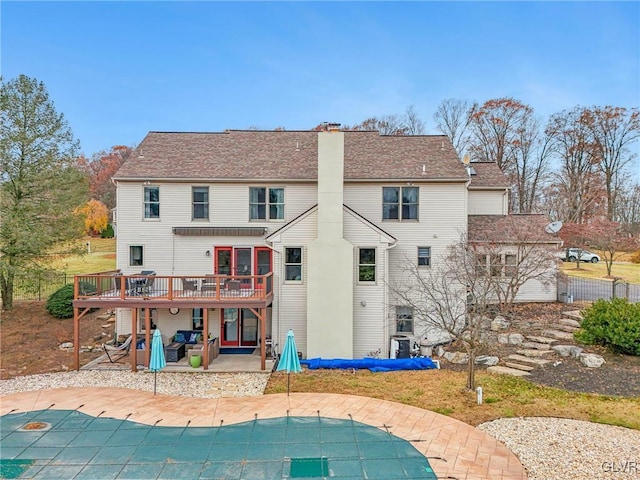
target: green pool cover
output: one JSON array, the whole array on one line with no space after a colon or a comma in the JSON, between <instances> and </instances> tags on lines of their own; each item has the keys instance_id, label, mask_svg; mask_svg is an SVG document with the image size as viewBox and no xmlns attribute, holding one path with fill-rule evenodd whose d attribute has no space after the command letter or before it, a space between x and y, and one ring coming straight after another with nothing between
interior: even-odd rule
<instances>
[{"instance_id":1,"label":"green pool cover","mask_svg":"<svg viewBox=\"0 0 640 480\"><path fill-rule=\"evenodd\" d=\"M89 416L77 411L59 410L42 410L25 413L3 415L0 419L0 478L67 479L193 479L258 480L303 478L308 479L385 479L437 479L427 459L408 442L380 429L353 421L320 417L287 417L259 420L217 427L169 427L145 425L126 420Z\"/></svg>"}]
</instances>

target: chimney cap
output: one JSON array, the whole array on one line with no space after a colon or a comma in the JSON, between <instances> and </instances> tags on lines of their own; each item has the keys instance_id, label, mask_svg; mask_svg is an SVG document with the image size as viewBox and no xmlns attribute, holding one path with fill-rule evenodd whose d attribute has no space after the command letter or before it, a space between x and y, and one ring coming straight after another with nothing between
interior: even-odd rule
<instances>
[{"instance_id":1,"label":"chimney cap","mask_svg":"<svg viewBox=\"0 0 640 480\"><path fill-rule=\"evenodd\" d=\"M341 124L339 123L325 122L323 122L324 131L339 131L340 129Z\"/></svg>"}]
</instances>

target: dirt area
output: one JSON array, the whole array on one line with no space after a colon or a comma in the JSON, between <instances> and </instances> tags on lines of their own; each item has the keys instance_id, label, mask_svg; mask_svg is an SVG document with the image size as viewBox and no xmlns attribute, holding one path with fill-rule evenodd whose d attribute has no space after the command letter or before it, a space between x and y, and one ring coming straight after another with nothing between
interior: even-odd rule
<instances>
[{"instance_id":1,"label":"dirt area","mask_svg":"<svg viewBox=\"0 0 640 480\"><path fill-rule=\"evenodd\" d=\"M73 319L57 319L48 314L44 308L45 302L36 302L21 301L15 303L13 312L2 312L0 323L0 380L17 376L64 371L73 369L73 349L60 349L61 344L73 341ZM106 313L103 309L85 315L81 320L80 339L81 346L93 348L93 351L81 352L80 359L81 366L100 356L103 352L101 345L112 338L114 327L113 317L109 321L97 318Z\"/></svg>"},{"instance_id":2,"label":"dirt area","mask_svg":"<svg viewBox=\"0 0 640 480\"><path fill-rule=\"evenodd\" d=\"M16 302L13 312L3 312L0 322L0 378L5 379L22 375L63 371L73 368L73 350L60 350L60 344L73 341L73 319L55 319L44 310L44 302ZM584 347L586 351L601 354L607 361L601 368L587 368L575 359L553 355L553 361L544 367L536 368L528 379L538 383L574 391L624 396L640 396L640 358L615 354L598 347ZM541 331L562 317L562 312L570 310L566 304L524 304L518 306L511 327L498 333L520 333L524 335L540 335ZM107 312L98 310L81 318L81 346L92 348L96 350L81 353L81 366L103 354L101 344L112 338L114 329L113 317L109 320L99 319ZM520 347L499 344L495 342L487 345L481 353L498 356L503 359ZM466 365L452 365L444 362L443 368L466 369ZM572 341L561 341L565 344L576 344Z\"/></svg>"}]
</instances>

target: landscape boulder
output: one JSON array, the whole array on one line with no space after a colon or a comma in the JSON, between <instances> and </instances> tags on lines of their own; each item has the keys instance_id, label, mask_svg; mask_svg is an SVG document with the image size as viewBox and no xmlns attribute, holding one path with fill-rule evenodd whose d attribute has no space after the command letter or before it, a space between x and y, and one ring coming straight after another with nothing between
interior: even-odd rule
<instances>
[{"instance_id":1,"label":"landscape boulder","mask_svg":"<svg viewBox=\"0 0 640 480\"><path fill-rule=\"evenodd\" d=\"M469 361L469 357L467 353L461 352L445 352L444 354L444 358L450 362L456 364L463 364L468 362Z\"/></svg>"},{"instance_id":2,"label":"landscape boulder","mask_svg":"<svg viewBox=\"0 0 640 480\"><path fill-rule=\"evenodd\" d=\"M556 345L552 347L555 352L564 357L568 357L571 356L577 359L583 351L583 349L579 347L572 345Z\"/></svg>"},{"instance_id":3,"label":"landscape boulder","mask_svg":"<svg viewBox=\"0 0 640 480\"><path fill-rule=\"evenodd\" d=\"M597 368L601 367L601 365L605 363L605 359L601 356L596 354L588 353L581 353L579 356L581 363L586 366L592 368Z\"/></svg>"}]
</instances>

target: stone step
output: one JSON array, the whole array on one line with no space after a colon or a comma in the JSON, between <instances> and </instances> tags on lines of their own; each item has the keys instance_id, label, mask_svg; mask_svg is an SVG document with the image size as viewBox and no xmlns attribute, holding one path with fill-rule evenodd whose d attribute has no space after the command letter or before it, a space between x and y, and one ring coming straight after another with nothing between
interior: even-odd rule
<instances>
[{"instance_id":1,"label":"stone step","mask_svg":"<svg viewBox=\"0 0 640 480\"><path fill-rule=\"evenodd\" d=\"M551 346L551 345L547 343L529 342L523 342L520 346L526 349L546 350L550 350Z\"/></svg>"},{"instance_id":2,"label":"stone step","mask_svg":"<svg viewBox=\"0 0 640 480\"><path fill-rule=\"evenodd\" d=\"M562 331L570 333L572 333L578 330L579 330L579 328L571 326L560 324L553 324L548 326L554 330Z\"/></svg>"},{"instance_id":3,"label":"stone step","mask_svg":"<svg viewBox=\"0 0 640 480\"><path fill-rule=\"evenodd\" d=\"M492 366L487 368L487 371L494 373L502 374L506 374L514 376L529 376L530 374L529 372L518 369L501 366Z\"/></svg>"},{"instance_id":4,"label":"stone step","mask_svg":"<svg viewBox=\"0 0 640 480\"><path fill-rule=\"evenodd\" d=\"M522 349L516 351L517 354L526 356L527 357L542 357L548 354L555 353L551 350L544 350L526 349Z\"/></svg>"},{"instance_id":5,"label":"stone step","mask_svg":"<svg viewBox=\"0 0 640 480\"><path fill-rule=\"evenodd\" d=\"M572 340L573 338L573 334L571 333L566 332L558 330L546 330L542 332L543 336L557 339L558 340Z\"/></svg>"},{"instance_id":6,"label":"stone step","mask_svg":"<svg viewBox=\"0 0 640 480\"><path fill-rule=\"evenodd\" d=\"M526 336L527 339L533 342L540 343L552 344L557 342L559 340L555 338L550 338L543 336Z\"/></svg>"},{"instance_id":7,"label":"stone step","mask_svg":"<svg viewBox=\"0 0 640 480\"><path fill-rule=\"evenodd\" d=\"M518 362L522 362L541 366L551 362L548 360L536 358L531 358L526 356L514 354L513 354L506 357L510 360L514 360Z\"/></svg>"},{"instance_id":8,"label":"stone step","mask_svg":"<svg viewBox=\"0 0 640 480\"><path fill-rule=\"evenodd\" d=\"M512 362L507 362L504 364L508 367L524 371L529 372L535 369L535 367L533 366L520 364Z\"/></svg>"},{"instance_id":9,"label":"stone step","mask_svg":"<svg viewBox=\"0 0 640 480\"><path fill-rule=\"evenodd\" d=\"M576 320L580 322L583 320L582 316L579 310L576 310L572 311L568 311L562 312L563 315L568 318Z\"/></svg>"},{"instance_id":10,"label":"stone step","mask_svg":"<svg viewBox=\"0 0 640 480\"><path fill-rule=\"evenodd\" d=\"M573 319L567 318L562 318L557 322L563 325L570 326L577 328L580 328L581 324L581 322Z\"/></svg>"}]
</instances>

